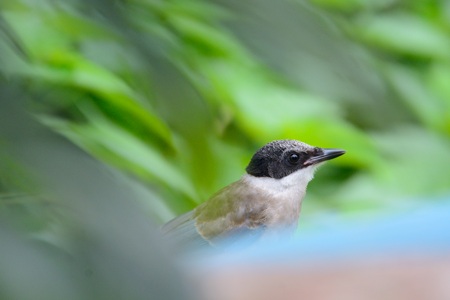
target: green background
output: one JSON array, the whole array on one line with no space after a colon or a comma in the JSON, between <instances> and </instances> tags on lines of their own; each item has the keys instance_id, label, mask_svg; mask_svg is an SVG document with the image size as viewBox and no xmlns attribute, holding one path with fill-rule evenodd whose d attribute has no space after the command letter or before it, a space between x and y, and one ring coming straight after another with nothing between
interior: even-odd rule
<instances>
[{"instance_id":1,"label":"green background","mask_svg":"<svg viewBox=\"0 0 450 300\"><path fill-rule=\"evenodd\" d=\"M107 165L106 172L117 180L116 190L125 185L134 194L123 201L136 202L144 216L160 224L206 200L215 191L239 178L254 151L274 139L297 139L316 146L345 149L348 153L321 168L309 188L301 219L305 226L318 215L330 213L343 218L366 217L434 200L450 193L450 2L426 0L351 0L280 1L196 0L159 1L146 0L98 1L3 0L0 6L0 54L1 110L5 113L10 102L20 103L20 110L34 121L61 135L91 156ZM61 229L72 226L65 218L64 193L48 193L38 179L49 170L39 167L29 170L26 159L14 155L15 138L1 138L0 208L20 229L58 245ZM53 138L44 136L35 146L30 134L28 153L47 153ZM8 137L20 137L22 120L17 118ZM77 180L61 175L59 185ZM102 212L93 210L95 218L102 218Z\"/></svg>"}]
</instances>

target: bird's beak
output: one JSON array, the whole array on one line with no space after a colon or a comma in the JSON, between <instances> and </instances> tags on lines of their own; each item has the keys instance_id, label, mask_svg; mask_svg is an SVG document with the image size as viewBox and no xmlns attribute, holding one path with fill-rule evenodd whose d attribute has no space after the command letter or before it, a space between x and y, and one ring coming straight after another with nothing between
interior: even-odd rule
<instances>
[{"instance_id":1,"label":"bird's beak","mask_svg":"<svg viewBox=\"0 0 450 300\"><path fill-rule=\"evenodd\" d=\"M304 162L304 167L309 166L317 164L340 156L344 154L345 152L344 150L340 149L328 149L322 148L319 152L308 159Z\"/></svg>"}]
</instances>

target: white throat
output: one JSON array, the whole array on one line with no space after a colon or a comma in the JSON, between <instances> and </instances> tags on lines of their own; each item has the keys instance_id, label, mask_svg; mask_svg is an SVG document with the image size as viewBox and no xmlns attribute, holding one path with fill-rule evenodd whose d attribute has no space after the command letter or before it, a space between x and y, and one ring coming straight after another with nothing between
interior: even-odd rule
<instances>
[{"instance_id":1,"label":"white throat","mask_svg":"<svg viewBox=\"0 0 450 300\"><path fill-rule=\"evenodd\" d=\"M281 226L292 231L297 227L298 220L301 208L302 201L306 192L307 185L313 178L316 167L312 166L297 171L280 179L276 179L268 177L256 177L248 174L244 175L241 180L247 184L247 188L255 189L260 196L259 201L263 201L268 208L265 224L268 228Z\"/></svg>"},{"instance_id":2,"label":"white throat","mask_svg":"<svg viewBox=\"0 0 450 300\"><path fill-rule=\"evenodd\" d=\"M301 169L291 174L280 179L277 179L269 177L257 177L247 174L244 175L242 179L254 188L261 190L270 195L276 196L280 194L290 194L291 197L297 197L301 200L306 192L306 188L309 182L313 179L315 170L316 170L315 166L305 168Z\"/></svg>"}]
</instances>

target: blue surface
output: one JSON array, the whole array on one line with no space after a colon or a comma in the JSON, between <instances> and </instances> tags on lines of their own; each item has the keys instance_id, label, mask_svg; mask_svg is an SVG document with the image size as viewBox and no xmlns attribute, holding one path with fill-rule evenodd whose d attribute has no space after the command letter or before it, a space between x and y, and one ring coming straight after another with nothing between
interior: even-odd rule
<instances>
[{"instance_id":1,"label":"blue surface","mask_svg":"<svg viewBox=\"0 0 450 300\"><path fill-rule=\"evenodd\" d=\"M236 248L228 250L226 255L222 255L213 258L213 263L231 263L259 261L269 261L316 260L343 258L372 255L383 255L392 253L432 255L437 254L450 254L450 198L446 201L428 201L428 203L415 208L406 210L400 213L384 215L369 221L351 221L335 220L335 224L328 224L327 228L322 230L300 231L297 237L289 241L262 245L248 249L240 249Z\"/></svg>"}]
</instances>

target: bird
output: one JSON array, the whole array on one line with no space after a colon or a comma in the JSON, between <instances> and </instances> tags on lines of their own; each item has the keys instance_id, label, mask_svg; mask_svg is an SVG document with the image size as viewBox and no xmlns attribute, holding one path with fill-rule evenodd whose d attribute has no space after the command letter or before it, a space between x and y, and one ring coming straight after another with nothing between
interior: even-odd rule
<instances>
[{"instance_id":1,"label":"bird","mask_svg":"<svg viewBox=\"0 0 450 300\"><path fill-rule=\"evenodd\" d=\"M274 239L287 235L291 235L296 230L300 213L302 202L305 196L308 183L312 180L317 167L326 161L343 155L345 151L341 149L322 148L311 146L303 142L295 140L275 140L261 147L252 157L246 169L246 173L238 180L221 189L207 200L192 210L179 216L168 222L161 227L161 234L176 247L191 249L207 246L222 248L243 238L252 244L257 241Z\"/></svg>"}]
</instances>

